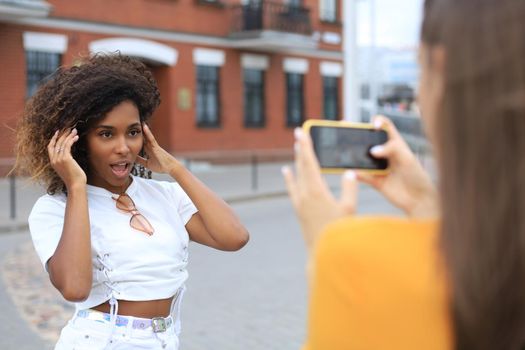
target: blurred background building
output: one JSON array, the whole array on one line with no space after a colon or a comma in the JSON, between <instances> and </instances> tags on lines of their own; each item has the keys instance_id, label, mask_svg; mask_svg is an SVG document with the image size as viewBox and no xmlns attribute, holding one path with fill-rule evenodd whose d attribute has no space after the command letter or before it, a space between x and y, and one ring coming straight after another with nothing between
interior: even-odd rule
<instances>
[{"instance_id":1,"label":"blurred background building","mask_svg":"<svg viewBox=\"0 0 525 350\"><path fill-rule=\"evenodd\" d=\"M0 157L13 157L13 130L27 100L42 82L60 66L75 64L79 58L99 52L120 52L140 59L151 68L161 91L162 103L152 120L152 127L161 145L175 154L204 151L222 153L239 151L287 153L293 141L292 128L311 118L339 119L341 114L342 78L343 70L341 0L97 0L81 1L59 0L0 0Z\"/></svg>"},{"instance_id":2,"label":"blurred background building","mask_svg":"<svg viewBox=\"0 0 525 350\"><path fill-rule=\"evenodd\" d=\"M419 113L416 101L416 94L419 76L419 68L417 62L417 47L371 47L363 46L359 48L358 68L358 77L360 84L360 116L362 121L369 121L371 114L380 113L390 115L398 115L408 117L418 117ZM369 66L372 61L374 66ZM376 84L372 88L371 84ZM375 94L370 93L375 90Z\"/></svg>"}]
</instances>

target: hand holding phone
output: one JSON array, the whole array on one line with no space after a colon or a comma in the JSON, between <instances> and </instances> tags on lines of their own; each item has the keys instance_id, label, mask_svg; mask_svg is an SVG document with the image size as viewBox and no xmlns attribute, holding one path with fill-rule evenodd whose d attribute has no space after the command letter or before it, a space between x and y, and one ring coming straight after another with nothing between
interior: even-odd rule
<instances>
[{"instance_id":1,"label":"hand holding phone","mask_svg":"<svg viewBox=\"0 0 525 350\"><path fill-rule=\"evenodd\" d=\"M315 120L308 120L303 125L303 130L311 136L314 150L320 165L323 172L328 173L339 173L349 169L363 170L379 174L388 173L388 159L375 158L370 152L371 148L377 145L382 145L388 141L388 136L386 131L382 129L374 129L372 125L368 124L339 121Z\"/></svg>"}]
</instances>

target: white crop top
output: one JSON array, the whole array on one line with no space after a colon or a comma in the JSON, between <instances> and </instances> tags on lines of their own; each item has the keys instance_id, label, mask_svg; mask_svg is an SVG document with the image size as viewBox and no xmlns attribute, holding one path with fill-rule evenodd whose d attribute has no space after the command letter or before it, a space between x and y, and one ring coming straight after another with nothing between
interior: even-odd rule
<instances>
[{"instance_id":1,"label":"white crop top","mask_svg":"<svg viewBox=\"0 0 525 350\"><path fill-rule=\"evenodd\" d=\"M164 299L174 296L177 290L182 287L188 276L187 270L189 237L185 226L197 209L188 196L177 183L149 180L132 176L133 181L126 192L133 200L138 210L151 224L155 231L151 236L130 226L131 215L116 208L116 203L111 197L116 195L102 188L88 185L87 190L90 224L93 271L93 285L88 299L75 305L78 310L90 308L103 303L113 297L117 299L135 301ZM45 268L49 259L54 253L58 245L63 228L66 200L65 194L56 194L52 196L46 194L37 200L29 217L29 226L34 246Z\"/></svg>"}]
</instances>

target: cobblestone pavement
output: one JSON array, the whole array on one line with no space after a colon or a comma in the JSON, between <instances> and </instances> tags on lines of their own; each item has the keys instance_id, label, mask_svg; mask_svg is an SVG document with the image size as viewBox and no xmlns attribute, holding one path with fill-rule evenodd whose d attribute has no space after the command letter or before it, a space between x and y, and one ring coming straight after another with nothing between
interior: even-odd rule
<instances>
[{"instance_id":1,"label":"cobblestone pavement","mask_svg":"<svg viewBox=\"0 0 525 350\"><path fill-rule=\"evenodd\" d=\"M23 312L15 304L12 295L16 295L19 292L23 293L23 290L11 290L11 288L6 286L6 282L2 276L6 276L2 271L7 268L4 264L4 258L24 243L29 241L29 237L26 233L20 232L18 233L5 233L0 235L0 333L0 349L5 350L52 350L52 343L44 340L37 332L35 327L31 327L27 321L23 318ZM27 309L32 307L32 303L26 303L22 306ZM21 275L15 275L15 278L27 278ZM24 260L26 256L20 256L19 259Z\"/></svg>"},{"instance_id":2,"label":"cobblestone pavement","mask_svg":"<svg viewBox=\"0 0 525 350\"><path fill-rule=\"evenodd\" d=\"M18 246L7 254L4 259L2 266L2 274L7 291L11 297L16 307L32 329L48 342L53 343L58 339L60 330L71 316L74 310L74 306L70 303L64 300L60 294L51 284L35 252L32 244L29 240L29 234L27 231L28 240Z\"/></svg>"}]
</instances>

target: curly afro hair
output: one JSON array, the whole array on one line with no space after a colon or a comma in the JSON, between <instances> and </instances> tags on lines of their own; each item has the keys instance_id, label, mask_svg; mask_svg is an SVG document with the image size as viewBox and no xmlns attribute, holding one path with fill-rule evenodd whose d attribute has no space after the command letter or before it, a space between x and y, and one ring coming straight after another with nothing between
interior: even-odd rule
<instances>
[{"instance_id":1,"label":"curly afro hair","mask_svg":"<svg viewBox=\"0 0 525 350\"><path fill-rule=\"evenodd\" d=\"M160 103L160 96L157 85L151 73L145 65L137 60L117 53L91 56L73 67L61 67L44 83L27 103L21 120L18 125L16 147L17 161L15 169L30 174L32 179L44 185L50 195L59 192L66 193L65 185L50 165L47 146L56 130L78 129L79 141L72 146L72 155L86 173L88 173L88 163L85 136L94 123L101 119L117 105L126 100L133 101L138 109L141 122L147 121Z\"/></svg>"}]
</instances>

